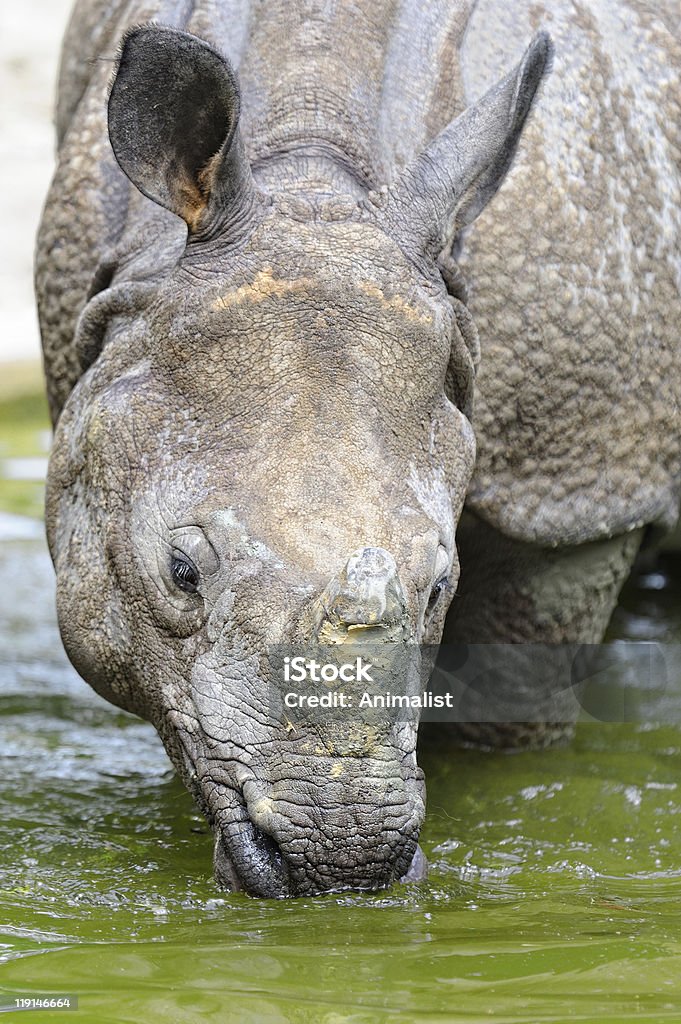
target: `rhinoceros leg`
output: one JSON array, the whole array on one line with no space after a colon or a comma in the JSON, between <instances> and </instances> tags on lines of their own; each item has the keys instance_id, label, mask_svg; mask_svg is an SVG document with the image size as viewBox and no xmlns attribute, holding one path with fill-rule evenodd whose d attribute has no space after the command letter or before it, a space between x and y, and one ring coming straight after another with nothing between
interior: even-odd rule
<instances>
[{"instance_id":1,"label":"rhinoceros leg","mask_svg":"<svg viewBox=\"0 0 681 1024\"><path fill-rule=\"evenodd\" d=\"M543 548L509 539L467 510L461 519L457 533L461 565L460 586L451 606L443 638L445 644L492 644L581 645L598 644L602 639L622 586L629 573L641 542L642 530L575 547ZM471 689L462 708L461 720L451 726L459 740L498 747L545 746L572 733L580 705L575 689L551 684L547 674L545 683L537 685L535 676L510 669L484 693ZM479 654L490 658L490 663L529 664L516 649L505 652L496 648ZM500 709L533 706L532 721L501 721ZM570 656L570 649L547 647L549 657ZM586 648L578 656L589 656Z\"/></svg>"}]
</instances>

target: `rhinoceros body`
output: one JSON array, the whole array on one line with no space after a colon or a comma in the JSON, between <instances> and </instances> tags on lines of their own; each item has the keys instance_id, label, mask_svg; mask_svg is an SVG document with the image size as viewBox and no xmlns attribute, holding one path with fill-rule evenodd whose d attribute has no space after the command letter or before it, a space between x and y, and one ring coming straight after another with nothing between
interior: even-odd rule
<instances>
[{"instance_id":1,"label":"rhinoceros body","mask_svg":"<svg viewBox=\"0 0 681 1024\"><path fill-rule=\"evenodd\" d=\"M305 722L272 712L264 651L313 639L332 645L458 642L592 642L600 639L647 526L675 522L680 489L679 228L679 27L673 4L496 2L250 3L241 0L120 3L78 0L65 40L57 110L59 161L39 233L36 279L49 397L56 428L48 482L47 529L57 575L60 630L74 666L103 696L153 721L174 763L215 829L218 880L265 896L380 887L416 869L424 799L413 720ZM492 744L544 743L569 730L576 706L565 694L538 693L534 722L494 721L472 696L458 730ZM529 39L541 28L554 37L555 63L522 130L550 58L550 40L541 33L513 69Z\"/></svg>"}]
</instances>

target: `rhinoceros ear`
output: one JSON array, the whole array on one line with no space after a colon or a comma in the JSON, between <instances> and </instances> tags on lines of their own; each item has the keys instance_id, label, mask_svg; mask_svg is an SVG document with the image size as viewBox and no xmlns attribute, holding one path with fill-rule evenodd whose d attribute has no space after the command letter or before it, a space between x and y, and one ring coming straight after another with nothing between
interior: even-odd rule
<instances>
[{"instance_id":1,"label":"rhinoceros ear","mask_svg":"<svg viewBox=\"0 0 681 1024\"><path fill-rule=\"evenodd\" d=\"M449 124L376 200L379 218L388 232L410 252L436 257L450 244L458 231L476 217L496 192L511 164L523 128L540 82L549 69L553 50L548 33L539 33L533 40L517 67L488 91L481 99Z\"/></svg>"},{"instance_id":2,"label":"rhinoceros ear","mask_svg":"<svg viewBox=\"0 0 681 1024\"><path fill-rule=\"evenodd\" d=\"M184 219L191 233L219 228L221 222L239 218L239 211L251 201L255 189L238 127L240 103L238 84L229 63L205 42L182 31L152 25L133 28L124 38L108 105L108 127L112 148L122 170L143 194Z\"/></svg>"}]
</instances>

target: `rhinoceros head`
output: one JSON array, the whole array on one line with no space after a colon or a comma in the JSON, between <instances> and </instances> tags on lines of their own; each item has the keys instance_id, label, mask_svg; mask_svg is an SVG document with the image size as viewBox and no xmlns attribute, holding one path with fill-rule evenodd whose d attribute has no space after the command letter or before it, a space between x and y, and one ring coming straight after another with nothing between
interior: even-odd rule
<instances>
[{"instance_id":1,"label":"rhinoceros head","mask_svg":"<svg viewBox=\"0 0 681 1024\"><path fill-rule=\"evenodd\" d=\"M370 724L351 710L341 722L274 711L269 650L317 640L332 645L437 643L458 577L455 529L474 463L474 438L468 418L476 339L464 306L447 294L438 259L456 232L482 208L507 170L550 51L547 37L538 37L517 68L449 127L388 187L366 196L305 194L282 165L280 190L258 188L239 131L239 91L229 64L204 42L181 32L152 26L135 30L125 39L109 103L109 133L120 167L143 194L186 221L187 245L172 269L140 284L113 279L108 313L94 354L80 341L88 369L70 397L57 428L48 492L48 533L57 571L60 627L69 656L83 677L108 699L150 719L216 832L215 865L220 881L265 896L384 886L406 874L415 859L424 806L423 779L415 760L416 723L392 719Z\"/></svg>"}]
</instances>

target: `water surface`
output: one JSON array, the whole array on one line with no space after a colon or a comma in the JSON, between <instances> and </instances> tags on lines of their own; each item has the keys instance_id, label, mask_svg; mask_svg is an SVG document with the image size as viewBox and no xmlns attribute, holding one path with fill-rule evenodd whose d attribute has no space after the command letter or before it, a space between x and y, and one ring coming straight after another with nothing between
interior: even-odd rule
<instances>
[{"instance_id":1,"label":"water surface","mask_svg":"<svg viewBox=\"0 0 681 1024\"><path fill-rule=\"evenodd\" d=\"M193 1021L280 1022L496 1021L505 1022L677 1021L681 1013L681 850L680 729L666 724L583 724L573 746L513 756L452 749L440 734L432 734L420 757L427 774L429 809L422 842L432 867L427 882L379 894L268 902L218 892L211 877L211 842L202 820L174 775L152 728L106 704L78 679L65 660L54 624L52 571L41 539L5 539L0 548L0 987L6 993L77 992L81 1007L72 1019L86 1022ZM613 626L613 635L678 640L681 636L680 590L658 575L647 587L630 587ZM32 1019L64 1019L64 1014L39 1012Z\"/></svg>"}]
</instances>

